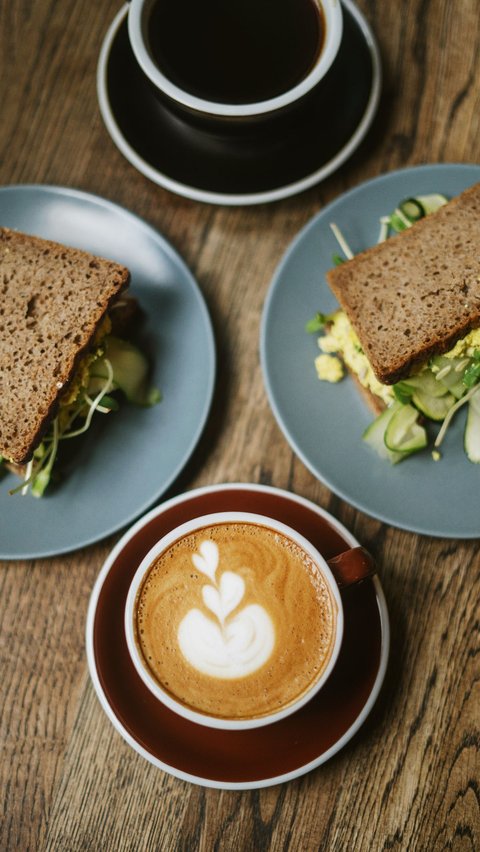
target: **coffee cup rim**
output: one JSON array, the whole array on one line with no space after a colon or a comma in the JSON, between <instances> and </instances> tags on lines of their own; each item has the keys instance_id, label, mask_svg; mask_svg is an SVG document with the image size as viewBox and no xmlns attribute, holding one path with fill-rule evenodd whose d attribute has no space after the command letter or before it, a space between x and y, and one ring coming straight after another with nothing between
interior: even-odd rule
<instances>
[{"instance_id":1,"label":"coffee cup rim","mask_svg":"<svg viewBox=\"0 0 480 852\"><path fill-rule=\"evenodd\" d=\"M275 97L260 101L241 104L232 104L208 100L194 95L176 85L161 71L153 60L146 44L146 30L143 14L145 6L154 0L130 0L128 12L128 30L130 43L137 62L144 73L158 90L179 104L196 112L212 116L231 117L251 117L266 114L285 107L299 100L318 84L326 74L338 53L343 33L343 16L340 0L315 0L322 6L325 22L325 33L323 46L318 59L308 74L295 86Z\"/></svg>"},{"instance_id":2,"label":"coffee cup rim","mask_svg":"<svg viewBox=\"0 0 480 852\"><path fill-rule=\"evenodd\" d=\"M193 518L171 530L152 546L137 568L130 584L126 600L124 616L124 626L127 646L130 658L138 674L151 693L166 706L175 713L190 721L212 728L228 730L244 730L268 725L287 717L297 711L312 699L324 685L334 669L340 652L344 630L344 616L342 600L337 582L326 560L307 538L291 527L271 517L256 513L231 511L210 513ZM281 533L290 538L306 551L319 568L327 582L337 608L335 639L329 661L318 680L296 701L276 712L258 718L244 719L219 718L187 707L176 700L151 676L144 665L135 640L134 627L134 608L138 591L153 563L163 551L183 536L207 526L222 523L249 523L267 527Z\"/></svg>"}]
</instances>

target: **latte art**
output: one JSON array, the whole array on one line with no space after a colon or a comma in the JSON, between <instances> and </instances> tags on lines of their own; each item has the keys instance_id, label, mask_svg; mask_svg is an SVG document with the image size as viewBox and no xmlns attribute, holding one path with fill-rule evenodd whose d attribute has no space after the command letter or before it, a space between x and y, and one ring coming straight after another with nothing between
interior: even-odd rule
<instances>
[{"instance_id":1,"label":"latte art","mask_svg":"<svg viewBox=\"0 0 480 852\"><path fill-rule=\"evenodd\" d=\"M229 617L242 601L245 591L245 582L239 574L227 570L222 573L217 584L215 579L219 558L218 546L209 539L200 543L199 552L192 556L192 561L196 568L212 580L216 584L202 586L202 596L205 607L216 617L216 621L197 608L190 610L180 623L178 630L179 646L184 656L192 666L203 674L221 678L232 679L245 677L264 665L271 655L275 642L275 630L269 615L263 607L257 604L247 605L233 617Z\"/></svg>"},{"instance_id":2,"label":"latte art","mask_svg":"<svg viewBox=\"0 0 480 852\"><path fill-rule=\"evenodd\" d=\"M221 719L244 720L266 717L295 703L315 685L329 664L336 636L337 604L322 571L301 546L285 534L253 522L225 521L188 532L168 546L153 562L137 592L134 611L135 642L145 668L162 689L185 708Z\"/></svg>"}]
</instances>

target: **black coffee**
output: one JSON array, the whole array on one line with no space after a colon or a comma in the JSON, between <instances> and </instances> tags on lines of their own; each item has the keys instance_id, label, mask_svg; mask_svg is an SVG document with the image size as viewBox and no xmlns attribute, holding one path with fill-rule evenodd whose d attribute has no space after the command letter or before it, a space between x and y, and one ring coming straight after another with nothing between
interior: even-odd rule
<instances>
[{"instance_id":1,"label":"black coffee","mask_svg":"<svg viewBox=\"0 0 480 852\"><path fill-rule=\"evenodd\" d=\"M311 70L322 48L325 28L322 14L315 0L156 0L149 21L149 42L153 57L159 68L173 83L193 95L212 101L237 104L258 102L280 95L300 82Z\"/></svg>"}]
</instances>

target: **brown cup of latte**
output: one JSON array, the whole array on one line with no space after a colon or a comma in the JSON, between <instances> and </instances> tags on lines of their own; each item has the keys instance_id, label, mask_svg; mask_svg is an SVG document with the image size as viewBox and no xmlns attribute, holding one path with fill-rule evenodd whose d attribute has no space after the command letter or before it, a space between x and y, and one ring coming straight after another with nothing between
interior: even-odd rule
<instances>
[{"instance_id":1,"label":"brown cup of latte","mask_svg":"<svg viewBox=\"0 0 480 852\"><path fill-rule=\"evenodd\" d=\"M182 0L131 0L128 16L129 39L137 62L158 93L192 114L221 118L243 118L266 115L297 102L322 80L336 56L342 36L342 13L340 0L278 0L274 4L258 0Z\"/></svg>"},{"instance_id":2,"label":"brown cup of latte","mask_svg":"<svg viewBox=\"0 0 480 852\"><path fill-rule=\"evenodd\" d=\"M236 511L202 516L175 528L152 548L137 569L128 593L125 612L125 627L128 649L136 670L151 692L170 709L188 720L212 727L237 730L270 724L296 711L319 691L335 667L343 638L343 609L339 586L355 583L374 572L373 560L363 548L352 548L328 563L305 538L284 524L264 516Z\"/></svg>"}]
</instances>

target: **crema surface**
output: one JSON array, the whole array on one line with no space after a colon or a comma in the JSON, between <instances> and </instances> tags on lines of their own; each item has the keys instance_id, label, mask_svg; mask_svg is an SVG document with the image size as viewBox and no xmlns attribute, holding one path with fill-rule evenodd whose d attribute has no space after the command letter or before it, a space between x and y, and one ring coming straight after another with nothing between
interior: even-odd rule
<instances>
[{"instance_id":1,"label":"crema surface","mask_svg":"<svg viewBox=\"0 0 480 852\"><path fill-rule=\"evenodd\" d=\"M138 592L136 604L136 640L147 669L169 694L188 708L220 718L243 719L262 717L288 706L300 698L321 676L330 658L335 640L337 607L321 571L295 542L271 529L250 523L224 523L197 530L171 545L154 563Z\"/></svg>"}]
</instances>

